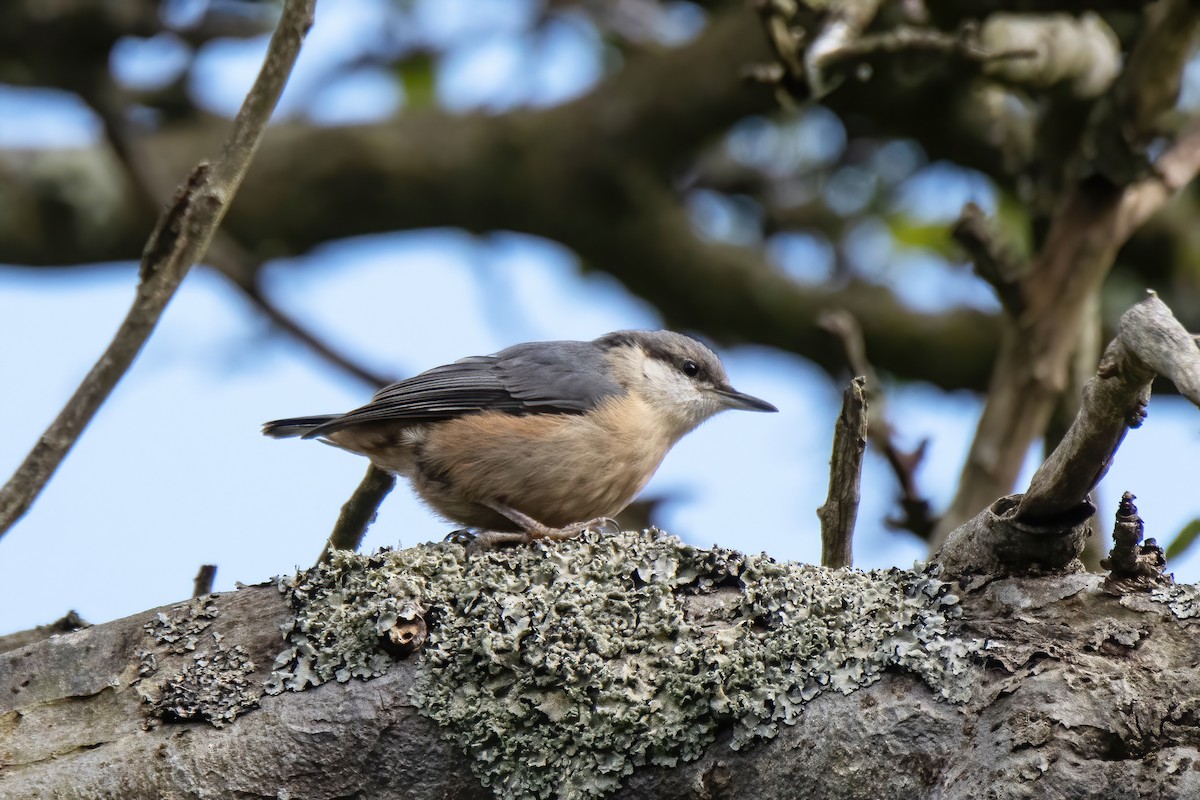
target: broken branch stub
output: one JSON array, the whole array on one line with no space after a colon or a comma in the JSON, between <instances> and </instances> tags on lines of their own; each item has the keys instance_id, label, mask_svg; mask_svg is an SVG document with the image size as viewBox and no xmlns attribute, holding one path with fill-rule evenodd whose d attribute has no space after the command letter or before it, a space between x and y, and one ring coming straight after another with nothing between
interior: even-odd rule
<instances>
[{"instance_id":1,"label":"broken branch stub","mask_svg":"<svg viewBox=\"0 0 1200 800\"><path fill-rule=\"evenodd\" d=\"M1107 558L1101 562L1101 566L1111 571L1105 582L1105 589L1116 594L1121 594L1147 590L1174 582L1172 577L1165 574L1166 557L1154 538L1143 541L1144 524L1134 503L1135 496L1126 490L1120 500L1112 536L1113 545Z\"/></svg>"},{"instance_id":2,"label":"broken branch stub","mask_svg":"<svg viewBox=\"0 0 1200 800\"><path fill-rule=\"evenodd\" d=\"M853 379L844 393L843 406L835 428L828 497L825 503L816 510L821 523L822 547L822 566L836 568L852 566L852 540L860 498L861 468L868 435L868 412L865 394L865 378L860 376Z\"/></svg>"},{"instance_id":3,"label":"broken branch stub","mask_svg":"<svg viewBox=\"0 0 1200 800\"><path fill-rule=\"evenodd\" d=\"M1074 571L1082 568L1077 559L1088 534L1087 522L1095 510L1087 496L1107 471L1127 430L1142 423L1152 381L1157 374L1170 379L1184 396L1200 407L1200 347L1153 291L1149 297L1130 308L1121 318L1116 336L1105 351L1095 377L1084 387L1080 411L1060 444L1036 472L1026 493L1000 498L992 506L952 532L936 558L949 576L970 574L1010 575L1044 571Z\"/></svg>"}]
</instances>

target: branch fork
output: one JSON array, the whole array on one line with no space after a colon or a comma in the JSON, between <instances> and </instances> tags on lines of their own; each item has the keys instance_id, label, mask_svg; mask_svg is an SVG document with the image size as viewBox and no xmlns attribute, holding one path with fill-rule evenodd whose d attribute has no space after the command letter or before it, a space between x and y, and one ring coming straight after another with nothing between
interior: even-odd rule
<instances>
[{"instance_id":1,"label":"branch fork","mask_svg":"<svg viewBox=\"0 0 1200 800\"><path fill-rule=\"evenodd\" d=\"M1200 407L1200 348L1157 295L1150 291L1149 297L1130 308L1122 317L1117 334L1106 350L1096 375L1084 388L1081 409L1064 438L1035 474L1026 493L1004 497L952 532L936 558L948 576L961 577L970 574L1011 575L1083 570L1078 559L1090 530L1088 522L1095 510L1087 497L1108 470L1128 429L1142 423L1153 379L1160 375L1171 380L1183 395Z\"/></svg>"}]
</instances>

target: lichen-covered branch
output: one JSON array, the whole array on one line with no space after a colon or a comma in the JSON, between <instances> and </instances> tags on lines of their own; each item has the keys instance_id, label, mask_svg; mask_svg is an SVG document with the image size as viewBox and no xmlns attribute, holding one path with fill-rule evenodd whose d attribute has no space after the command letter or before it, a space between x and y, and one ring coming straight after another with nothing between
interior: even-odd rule
<instances>
[{"instance_id":1,"label":"lichen-covered branch","mask_svg":"<svg viewBox=\"0 0 1200 800\"><path fill-rule=\"evenodd\" d=\"M750 798L770 800L860 797L865 780L876 800L922 797L973 800L985 783L996 800L1042 795L1107 800L1119 792L1182 798L1200 792L1200 774L1170 765L1200 758L1200 734L1178 699L1200 695L1200 644L1187 625L1200 611L1195 587L1168 587L1115 601L1099 576L1009 579L954 593L933 575L896 570L866 573L775 562L767 557L687 547L671 537L626 533L517 548L465 560L461 546L441 544L369 555L338 553L326 564L282 581L182 603L0 653L0 795L141 799L213 791L255 796L399 798ZM398 648L394 633L420 629L429 633L421 650Z\"/></svg>"},{"instance_id":2,"label":"lichen-covered branch","mask_svg":"<svg viewBox=\"0 0 1200 800\"><path fill-rule=\"evenodd\" d=\"M0 538L22 517L150 336L167 305L193 263L202 258L244 176L312 21L314 0L289 0L274 34L261 71L236 118L219 158L214 163L203 162L194 168L169 207L163 212L144 249L135 302L107 349L57 417L0 492Z\"/></svg>"}]
</instances>

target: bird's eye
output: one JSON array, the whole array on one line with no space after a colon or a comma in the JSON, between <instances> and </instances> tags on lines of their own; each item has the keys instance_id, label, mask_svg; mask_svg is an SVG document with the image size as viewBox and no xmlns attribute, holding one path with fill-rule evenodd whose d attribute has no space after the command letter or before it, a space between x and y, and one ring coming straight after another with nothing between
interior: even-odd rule
<instances>
[{"instance_id":1,"label":"bird's eye","mask_svg":"<svg viewBox=\"0 0 1200 800\"><path fill-rule=\"evenodd\" d=\"M687 377L696 377L700 372L700 366L695 362L691 360L683 360L680 365L680 369Z\"/></svg>"}]
</instances>

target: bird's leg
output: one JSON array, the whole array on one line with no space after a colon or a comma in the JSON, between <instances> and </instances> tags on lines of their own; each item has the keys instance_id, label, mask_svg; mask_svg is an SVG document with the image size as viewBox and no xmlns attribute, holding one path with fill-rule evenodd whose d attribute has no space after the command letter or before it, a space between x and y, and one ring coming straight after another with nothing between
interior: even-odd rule
<instances>
[{"instance_id":1,"label":"bird's leg","mask_svg":"<svg viewBox=\"0 0 1200 800\"><path fill-rule=\"evenodd\" d=\"M622 529L613 519L606 517L599 517L583 522L573 524L559 528L548 527L522 512L497 502L484 502L488 507L512 521L522 529L522 533L508 534L488 532L489 536L496 535L516 538L497 539L494 543L513 541L520 542L527 542L539 539L562 540L574 538L584 531L590 529L611 530L619 533Z\"/></svg>"}]
</instances>

